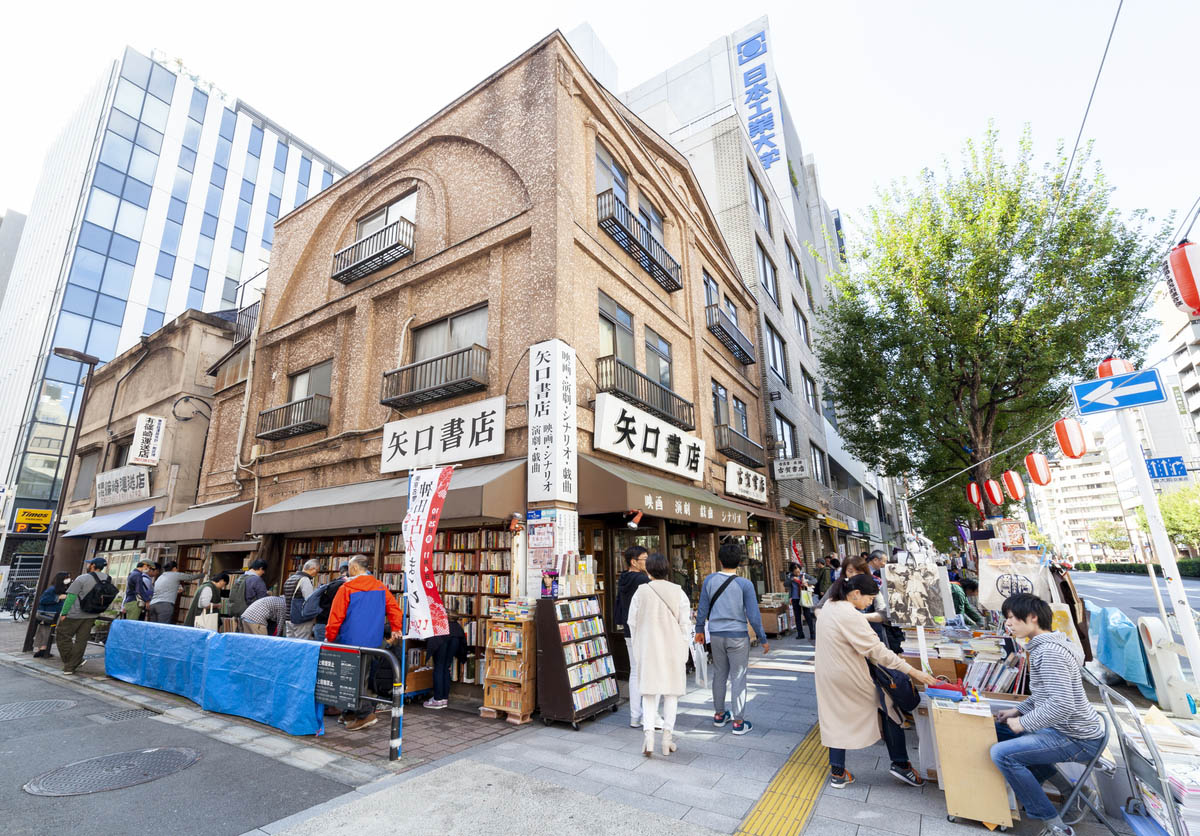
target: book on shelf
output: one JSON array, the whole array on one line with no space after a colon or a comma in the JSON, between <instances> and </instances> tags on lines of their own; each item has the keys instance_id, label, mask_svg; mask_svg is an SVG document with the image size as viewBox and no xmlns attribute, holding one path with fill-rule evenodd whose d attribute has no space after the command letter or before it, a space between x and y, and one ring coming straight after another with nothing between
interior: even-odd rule
<instances>
[{"instance_id":1,"label":"book on shelf","mask_svg":"<svg viewBox=\"0 0 1200 836\"><path fill-rule=\"evenodd\" d=\"M500 618L514 620L528 620L532 619L535 606L533 600L525 598L510 598L505 600L499 610L493 610L492 618Z\"/></svg>"},{"instance_id":2,"label":"book on shelf","mask_svg":"<svg viewBox=\"0 0 1200 836\"><path fill-rule=\"evenodd\" d=\"M562 641L567 642L602 634L604 630L602 622L598 616L593 616L586 619L562 623L558 625Z\"/></svg>"},{"instance_id":3,"label":"book on shelf","mask_svg":"<svg viewBox=\"0 0 1200 836\"><path fill-rule=\"evenodd\" d=\"M612 657L605 655L590 661L573 665L568 668L568 676L571 687L577 687L594 681L606 676L615 675L615 670Z\"/></svg>"},{"instance_id":4,"label":"book on shelf","mask_svg":"<svg viewBox=\"0 0 1200 836\"><path fill-rule=\"evenodd\" d=\"M561 622L599 614L599 604L595 598L581 599L562 601L555 605L556 615Z\"/></svg>"},{"instance_id":5,"label":"book on shelf","mask_svg":"<svg viewBox=\"0 0 1200 836\"><path fill-rule=\"evenodd\" d=\"M497 651L517 653L521 652L524 646L524 630L520 627L508 627L501 624L494 623L489 627L488 636L488 647Z\"/></svg>"},{"instance_id":6,"label":"book on shelf","mask_svg":"<svg viewBox=\"0 0 1200 836\"><path fill-rule=\"evenodd\" d=\"M571 691L571 697L575 710L579 711L607 699L617 696L617 685L615 679L611 677L606 677Z\"/></svg>"},{"instance_id":7,"label":"book on shelf","mask_svg":"<svg viewBox=\"0 0 1200 836\"><path fill-rule=\"evenodd\" d=\"M576 642L563 645L564 655L568 665L580 663L596 657L605 655L609 653L607 638L602 635L595 638L580 642Z\"/></svg>"}]
</instances>

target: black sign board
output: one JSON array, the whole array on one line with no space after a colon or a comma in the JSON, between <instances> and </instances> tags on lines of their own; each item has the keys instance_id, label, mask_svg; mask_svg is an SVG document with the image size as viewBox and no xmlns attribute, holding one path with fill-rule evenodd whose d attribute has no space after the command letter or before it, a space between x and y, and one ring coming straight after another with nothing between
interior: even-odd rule
<instances>
[{"instance_id":1,"label":"black sign board","mask_svg":"<svg viewBox=\"0 0 1200 836\"><path fill-rule=\"evenodd\" d=\"M319 652L315 694L315 702L344 710L357 709L360 695L362 658L359 651L322 645Z\"/></svg>"}]
</instances>

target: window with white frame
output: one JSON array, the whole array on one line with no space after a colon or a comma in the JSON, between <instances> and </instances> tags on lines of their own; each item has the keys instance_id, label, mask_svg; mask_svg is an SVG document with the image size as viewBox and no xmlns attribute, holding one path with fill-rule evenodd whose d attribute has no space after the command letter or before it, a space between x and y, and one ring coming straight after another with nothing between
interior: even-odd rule
<instances>
[{"instance_id":1,"label":"window with white frame","mask_svg":"<svg viewBox=\"0 0 1200 836\"><path fill-rule=\"evenodd\" d=\"M366 238L403 218L411 222L415 221L415 213L417 197L417 190L413 189L389 205L373 212L358 221L356 237L360 240Z\"/></svg>"},{"instance_id":2,"label":"window with white frame","mask_svg":"<svg viewBox=\"0 0 1200 836\"><path fill-rule=\"evenodd\" d=\"M775 415L774 428L775 441L784 443L779 452L781 458L795 458L796 440L795 426L777 411Z\"/></svg>"},{"instance_id":3,"label":"window with white frame","mask_svg":"<svg viewBox=\"0 0 1200 836\"><path fill-rule=\"evenodd\" d=\"M822 484L828 486L829 482L826 457L824 452L814 444L810 444L810 451L813 470L813 478Z\"/></svg>"},{"instance_id":4,"label":"window with white frame","mask_svg":"<svg viewBox=\"0 0 1200 836\"><path fill-rule=\"evenodd\" d=\"M786 248L788 267L794 278L799 282L803 281L803 276L800 264L792 248L789 243Z\"/></svg>"},{"instance_id":5,"label":"window with white frame","mask_svg":"<svg viewBox=\"0 0 1200 836\"><path fill-rule=\"evenodd\" d=\"M487 347L488 309L486 304L425 325L413 330L414 350L414 361L420 361L434 358L478 344Z\"/></svg>"},{"instance_id":6,"label":"window with white frame","mask_svg":"<svg viewBox=\"0 0 1200 836\"><path fill-rule=\"evenodd\" d=\"M599 291L599 357L613 356L630 366L634 366L634 338L632 314L617 303L603 291Z\"/></svg>"},{"instance_id":7,"label":"window with white frame","mask_svg":"<svg viewBox=\"0 0 1200 836\"><path fill-rule=\"evenodd\" d=\"M807 318L804 316L798 303L793 300L794 315L796 328L805 344L811 348L811 337Z\"/></svg>"},{"instance_id":8,"label":"window with white frame","mask_svg":"<svg viewBox=\"0 0 1200 836\"><path fill-rule=\"evenodd\" d=\"M661 214L651 202L645 194L640 192L638 199L638 215L643 224L650 232L653 238L661 244L663 239L663 219Z\"/></svg>"},{"instance_id":9,"label":"window with white frame","mask_svg":"<svg viewBox=\"0 0 1200 836\"><path fill-rule=\"evenodd\" d=\"M720 300L720 292L719 287L713 278L704 270L702 274L705 293L705 301L706 307L719 304Z\"/></svg>"},{"instance_id":10,"label":"window with white frame","mask_svg":"<svg viewBox=\"0 0 1200 836\"><path fill-rule=\"evenodd\" d=\"M612 189L618 201L628 205L628 178L626 172L616 161L612 154L597 141L596 148L596 164L595 177L597 195Z\"/></svg>"},{"instance_id":11,"label":"window with white frame","mask_svg":"<svg viewBox=\"0 0 1200 836\"><path fill-rule=\"evenodd\" d=\"M820 414L820 402L816 380L807 370L801 367L802 374L805 400L811 408Z\"/></svg>"},{"instance_id":12,"label":"window with white frame","mask_svg":"<svg viewBox=\"0 0 1200 836\"><path fill-rule=\"evenodd\" d=\"M671 345L647 325L645 331L647 376L668 389L672 389L672 368Z\"/></svg>"}]
</instances>

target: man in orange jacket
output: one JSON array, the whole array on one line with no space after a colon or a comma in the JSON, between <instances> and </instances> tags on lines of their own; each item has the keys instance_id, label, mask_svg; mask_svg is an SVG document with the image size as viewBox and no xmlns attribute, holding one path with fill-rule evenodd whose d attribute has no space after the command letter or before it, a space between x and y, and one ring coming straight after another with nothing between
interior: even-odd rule
<instances>
[{"instance_id":1,"label":"man in orange jacket","mask_svg":"<svg viewBox=\"0 0 1200 836\"><path fill-rule=\"evenodd\" d=\"M369 562L367 557L359 555L349 559L349 578L338 590L333 602L325 634L325 642L376 648L384 643L385 623L391 627L391 644L400 638L403 627L403 614L394 597L386 587L369 573ZM375 724L374 705L367 701L361 701L357 711L343 712L343 719L348 730L359 730ZM362 671L364 688L370 666L364 666Z\"/></svg>"}]
</instances>

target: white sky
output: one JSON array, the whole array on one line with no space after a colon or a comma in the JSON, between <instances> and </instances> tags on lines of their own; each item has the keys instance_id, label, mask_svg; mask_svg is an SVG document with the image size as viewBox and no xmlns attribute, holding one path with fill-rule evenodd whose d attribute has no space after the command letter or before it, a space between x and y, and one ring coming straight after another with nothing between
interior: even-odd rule
<instances>
[{"instance_id":1,"label":"white sky","mask_svg":"<svg viewBox=\"0 0 1200 836\"><path fill-rule=\"evenodd\" d=\"M992 117L1010 148L1027 121L1044 153L1059 139L1073 142L1116 4L1115 0L996 0L992 2L847 0L789 2L587 3L410 2L329 4L232 2L100 4L69 2L25 3L7 9L0 39L0 98L6 118L0 136L0 207L27 211L48 145L90 85L127 42L144 52L157 47L233 95L241 98L341 164L352 169L552 30L589 21L618 63L621 89L633 86L764 13L771 15L776 67L806 152L816 155L826 198L854 222L876 187L957 154L965 137L980 135ZM1127 0L1086 130L1116 190L1114 200L1122 209L1145 208L1158 217L1185 211L1200 191L1197 157L1200 112L1187 90L1195 88L1195 33L1200 27L1200 3L1187 0Z\"/></svg>"}]
</instances>

